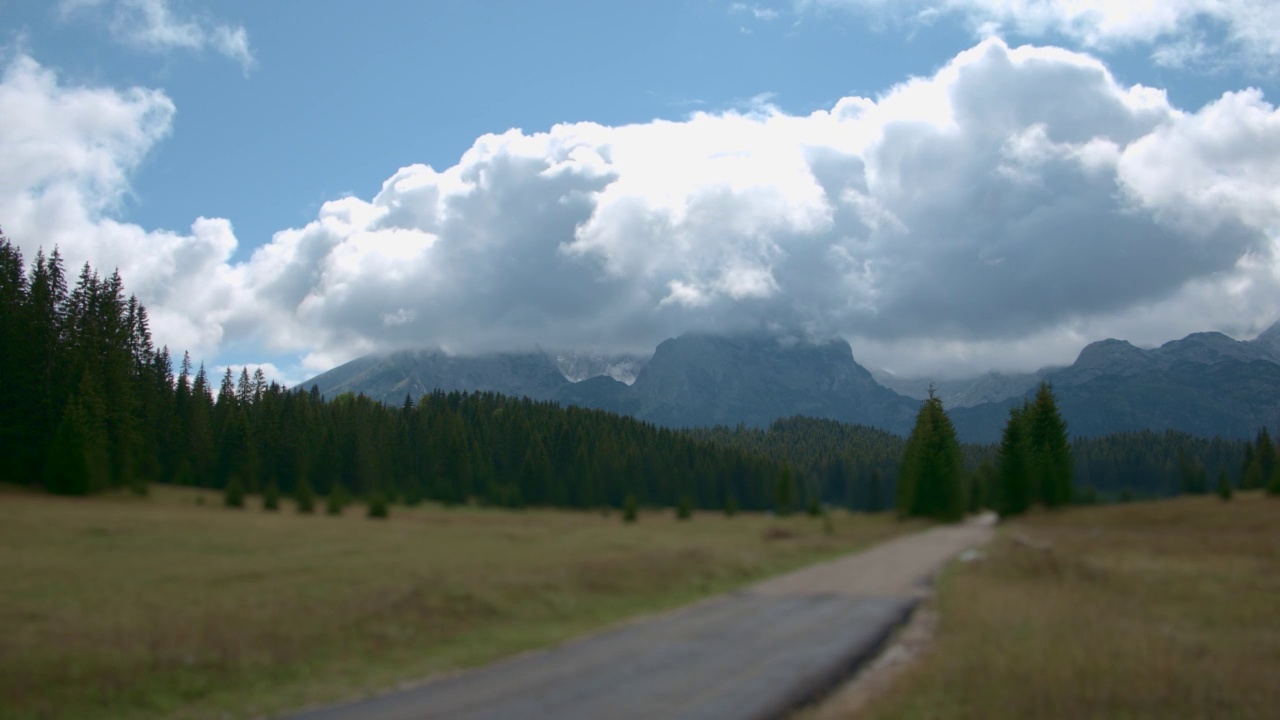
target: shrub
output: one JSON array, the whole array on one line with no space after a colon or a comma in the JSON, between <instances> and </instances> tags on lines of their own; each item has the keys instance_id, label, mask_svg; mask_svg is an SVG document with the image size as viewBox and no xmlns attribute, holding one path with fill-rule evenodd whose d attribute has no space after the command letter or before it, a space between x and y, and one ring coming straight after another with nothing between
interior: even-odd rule
<instances>
[{"instance_id":1,"label":"shrub","mask_svg":"<svg viewBox=\"0 0 1280 720\"><path fill-rule=\"evenodd\" d=\"M310 514L314 513L314 492L308 480L304 476L297 481L294 496L299 514Z\"/></svg>"},{"instance_id":2,"label":"shrub","mask_svg":"<svg viewBox=\"0 0 1280 720\"><path fill-rule=\"evenodd\" d=\"M386 519L389 514L387 498L380 492L374 492L370 497L368 502L367 517L375 519Z\"/></svg>"},{"instance_id":3,"label":"shrub","mask_svg":"<svg viewBox=\"0 0 1280 720\"><path fill-rule=\"evenodd\" d=\"M326 513L331 516L337 516L342 514L346 504L346 498L343 489L335 482L328 496L326 506Z\"/></svg>"},{"instance_id":4,"label":"shrub","mask_svg":"<svg viewBox=\"0 0 1280 720\"><path fill-rule=\"evenodd\" d=\"M263 491L262 502L263 510L273 512L279 510L279 506L280 494L279 489L275 481L271 480Z\"/></svg>"},{"instance_id":5,"label":"shrub","mask_svg":"<svg viewBox=\"0 0 1280 720\"><path fill-rule=\"evenodd\" d=\"M238 475L232 475L228 480L224 496L224 503L226 507L237 508L243 508L245 500L245 491L243 483Z\"/></svg>"},{"instance_id":6,"label":"shrub","mask_svg":"<svg viewBox=\"0 0 1280 720\"><path fill-rule=\"evenodd\" d=\"M1231 500L1233 496L1233 487L1228 477L1225 469L1220 469L1217 480L1216 492L1223 501Z\"/></svg>"}]
</instances>

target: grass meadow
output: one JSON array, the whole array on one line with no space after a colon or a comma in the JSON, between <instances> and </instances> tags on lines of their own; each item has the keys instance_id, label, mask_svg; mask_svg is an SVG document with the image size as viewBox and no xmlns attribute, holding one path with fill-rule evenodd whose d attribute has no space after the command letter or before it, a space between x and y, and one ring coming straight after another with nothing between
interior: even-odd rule
<instances>
[{"instance_id":1,"label":"grass meadow","mask_svg":"<svg viewBox=\"0 0 1280 720\"><path fill-rule=\"evenodd\" d=\"M1280 714L1280 498L1242 492L1231 502L1201 497L1035 514L1006 524L983 560L955 564L943 580L937 601L942 620L934 647L862 716L883 720L894 718L1274 718Z\"/></svg>"},{"instance_id":2,"label":"grass meadow","mask_svg":"<svg viewBox=\"0 0 1280 720\"><path fill-rule=\"evenodd\" d=\"M56 498L0 488L0 707L5 718L212 718L264 716L297 707L349 698L573 637L633 615L666 609L917 528L885 517L835 513L829 528L813 517L701 514L681 523L671 511L642 512L638 524L623 524L620 514L394 507L389 521L368 520L362 507L350 507L342 517L299 516L287 501L277 513L262 512L255 497L246 511L225 509L218 493L156 486L149 497Z\"/></svg>"}]
</instances>

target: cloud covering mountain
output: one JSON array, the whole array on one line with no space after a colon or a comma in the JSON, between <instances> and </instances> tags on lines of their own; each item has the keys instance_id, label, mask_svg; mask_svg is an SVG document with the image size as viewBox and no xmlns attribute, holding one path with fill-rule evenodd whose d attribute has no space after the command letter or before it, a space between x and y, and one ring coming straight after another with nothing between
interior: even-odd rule
<instances>
[{"instance_id":1,"label":"cloud covering mountain","mask_svg":"<svg viewBox=\"0 0 1280 720\"><path fill-rule=\"evenodd\" d=\"M1280 223L1280 113L1256 90L1233 91L1194 111L1174 107L1160 89L1121 85L1102 62L1087 54L1049 47L1011 47L995 36L956 56L930 76L907 79L875 98L848 97L809 115L788 114L768 104L617 127L586 122L484 135L450 168L408 165L393 173L375 196L332 199L304 226L284 229L244 258L229 220L198 218L186 232L152 230L116 220L132 174L173 129L176 104L159 89L91 87L67 81L22 53L11 59L0 83L0 223L26 253L57 243L72 265L117 266L150 309L158 340L200 354L244 346L275 357L299 355L308 369L325 369L365 352L426 345L467 353L547 347L635 353L684 332L777 329L848 338L861 361L903 374L1033 368L1069 361L1084 342L1114 335L1150 345L1208 327L1247 337L1274 321L1280 289L1274 238Z\"/></svg>"}]
</instances>

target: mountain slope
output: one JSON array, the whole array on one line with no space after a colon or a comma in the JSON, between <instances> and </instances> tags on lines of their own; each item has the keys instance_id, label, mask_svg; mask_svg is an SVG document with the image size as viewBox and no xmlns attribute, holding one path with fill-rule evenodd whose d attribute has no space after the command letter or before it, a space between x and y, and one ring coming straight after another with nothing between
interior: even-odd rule
<instances>
[{"instance_id":1,"label":"mountain slope","mask_svg":"<svg viewBox=\"0 0 1280 720\"><path fill-rule=\"evenodd\" d=\"M1047 370L1043 370L1033 373L1013 373L989 372L976 377L936 380L925 377L899 377L885 371L871 370L876 381L902 395L919 400L927 399L930 386L948 408L970 407L987 403L996 403L1015 397L1021 397L1029 390L1036 387Z\"/></svg>"},{"instance_id":2,"label":"mountain slope","mask_svg":"<svg viewBox=\"0 0 1280 720\"><path fill-rule=\"evenodd\" d=\"M761 335L728 337L694 334L663 341L647 362L620 356L555 357L541 353L454 357L431 351L403 352L357 359L303 384L304 389L315 383L327 398L350 390L393 405L433 390L483 390L612 411L671 428L719 425L764 427L776 419L799 415L867 425L907 434L920 402L883 386L856 361L846 341L806 342ZM1024 375L996 374L937 386L963 441L997 442L1010 410L1032 394L1040 377L1052 384L1073 436L1093 436L1125 430L1172 429L1205 436L1251 437L1261 425L1280 426L1280 322L1251 341L1238 341L1220 333L1198 333L1147 350L1114 338L1087 345L1071 366ZM579 376L595 370L610 373L575 382L566 379L566 370ZM639 368L630 386L614 377L629 378L633 368Z\"/></svg>"},{"instance_id":3,"label":"mountain slope","mask_svg":"<svg viewBox=\"0 0 1280 720\"><path fill-rule=\"evenodd\" d=\"M362 393L372 399L398 406L409 393L414 399L437 388L446 391L490 391L542 400L552 400L562 388L571 384L547 355L539 353L515 354L496 354L470 357L452 356L437 351L421 350L366 356L337 367L303 383L300 387L308 389L315 384L323 396L330 398L346 392Z\"/></svg>"},{"instance_id":4,"label":"mountain slope","mask_svg":"<svg viewBox=\"0 0 1280 720\"><path fill-rule=\"evenodd\" d=\"M823 343L789 342L766 336L736 336L686 335L663 342L629 388L600 383L589 389L574 387L560 397L590 406L623 412L660 425L678 427L743 424L760 428L779 418L799 415L872 425L899 432L908 430L919 403L878 385L867 370L855 362L848 342L837 340Z\"/></svg>"},{"instance_id":5,"label":"mountain slope","mask_svg":"<svg viewBox=\"0 0 1280 720\"><path fill-rule=\"evenodd\" d=\"M1238 341L1220 333L1197 333L1148 350L1114 338L1094 343L1083 349L1073 365L1045 374L1044 379L1052 384L1071 434L1088 437L1129 430L1178 430L1202 436L1250 437L1264 424L1275 428L1280 420L1280 365L1271 340L1280 338L1279 323L1254 341ZM978 442L997 442L1010 410L1034 393L1033 389L1024 396L978 406L954 409L951 413L961 439Z\"/></svg>"}]
</instances>

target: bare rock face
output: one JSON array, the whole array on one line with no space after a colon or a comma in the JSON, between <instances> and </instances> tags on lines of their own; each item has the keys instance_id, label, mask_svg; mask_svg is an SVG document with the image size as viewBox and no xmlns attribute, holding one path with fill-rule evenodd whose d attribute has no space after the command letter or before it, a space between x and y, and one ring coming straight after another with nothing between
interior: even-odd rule
<instances>
[{"instance_id":1,"label":"bare rock face","mask_svg":"<svg viewBox=\"0 0 1280 720\"><path fill-rule=\"evenodd\" d=\"M556 365L567 380L576 383L602 376L606 376L629 386L634 383L640 371L649 359L640 355L571 352L560 352L555 354Z\"/></svg>"},{"instance_id":2,"label":"bare rock face","mask_svg":"<svg viewBox=\"0 0 1280 720\"><path fill-rule=\"evenodd\" d=\"M919 403L878 385L867 370L855 362L849 344L841 339L818 343L767 336L736 336L688 335L663 342L630 388L636 417L662 425L678 427L730 425L766 426L778 418L800 415L873 425L900 432L908 429Z\"/></svg>"},{"instance_id":3,"label":"bare rock face","mask_svg":"<svg viewBox=\"0 0 1280 720\"><path fill-rule=\"evenodd\" d=\"M779 418L801 415L872 425L903 433L908 430L919 404L877 384L868 371L854 361L850 346L843 339L817 343L769 336L738 336L688 335L663 342L648 361L632 356L578 356L537 353L457 357L434 351L407 351L360 358L303 383L304 390L315 384L326 398L353 391L390 404L400 404L407 395L414 399L433 390L492 391L618 412L668 427L731 425L765 426Z\"/></svg>"},{"instance_id":4,"label":"bare rock face","mask_svg":"<svg viewBox=\"0 0 1280 720\"><path fill-rule=\"evenodd\" d=\"M662 342L649 360L632 356L511 353L458 358L435 351L409 351L359 358L302 384L304 390L316 385L327 398L351 391L394 405L432 391L488 391L622 413L669 428L719 425L763 427L778 419L797 415L869 425L905 435L909 431L928 382L890 379L905 395L884 386L854 360L851 347L843 339L817 342L767 335L720 336L693 333ZM1028 399L1041 379L1052 383L1072 435L1089 436L1121 431L1174 429L1205 436L1250 437L1262 426L1280 427L1280 323L1250 341L1238 341L1220 333L1197 333L1150 350L1113 338L1088 345L1071 366L1022 375L991 375L936 384L963 441L998 442L1010 409Z\"/></svg>"}]
</instances>

